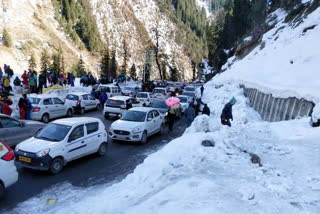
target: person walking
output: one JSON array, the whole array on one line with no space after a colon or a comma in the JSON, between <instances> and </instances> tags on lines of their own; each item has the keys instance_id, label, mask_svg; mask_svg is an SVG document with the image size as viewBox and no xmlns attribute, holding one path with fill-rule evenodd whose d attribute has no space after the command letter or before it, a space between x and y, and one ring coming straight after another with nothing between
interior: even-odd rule
<instances>
[{"instance_id":1,"label":"person walking","mask_svg":"<svg viewBox=\"0 0 320 214\"><path fill-rule=\"evenodd\" d=\"M175 114L175 109L171 106L168 111L167 120L168 120L169 132L172 132L173 130L173 124L175 119L176 113Z\"/></svg>"},{"instance_id":2,"label":"person walking","mask_svg":"<svg viewBox=\"0 0 320 214\"><path fill-rule=\"evenodd\" d=\"M45 74L43 73L39 75L39 82L38 93L41 94L43 93L43 88L45 85L46 81Z\"/></svg>"},{"instance_id":3,"label":"person walking","mask_svg":"<svg viewBox=\"0 0 320 214\"><path fill-rule=\"evenodd\" d=\"M30 91L31 93L35 93L36 89L35 91L36 83L36 78L33 76L36 75L32 73L30 77L29 82Z\"/></svg>"},{"instance_id":4,"label":"person walking","mask_svg":"<svg viewBox=\"0 0 320 214\"><path fill-rule=\"evenodd\" d=\"M103 108L105 103L108 99L108 96L106 92L104 91L106 90L102 90L100 93L100 97L99 98L101 107Z\"/></svg>"},{"instance_id":5,"label":"person walking","mask_svg":"<svg viewBox=\"0 0 320 214\"><path fill-rule=\"evenodd\" d=\"M28 98L26 94L23 94L24 101L26 105L26 120L31 120L31 114L32 106L31 102Z\"/></svg>"},{"instance_id":6,"label":"person walking","mask_svg":"<svg viewBox=\"0 0 320 214\"><path fill-rule=\"evenodd\" d=\"M29 76L25 70L24 72L21 77L22 77L23 81L22 80L23 84L24 85L26 86L29 85Z\"/></svg>"},{"instance_id":7,"label":"person walking","mask_svg":"<svg viewBox=\"0 0 320 214\"><path fill-rule=\"evenodd\" d=\"M25 120L26 118L26 112L27 108L26 103L24 99L25 98L20 98L18 104L19 108L20 118L21 120Z\"/></svg>"},{"instance_id":8,"label":"person walking","mask_svg":"<svg viewBox=\"0 0 320 214\"><path fill-rule=\"evenodd\" d=\"M187 127L189 127L192 123L195 117L196 117L195 110L191 102L188 107L185 111L184 113L187 120Z\"/></svg>"},{"instance_id":9,"label":"person walking","mask_svg":"<svg viewBox=\"0 0 320 214\"><path fill-rule=\"evenodd\" d=\"M72 73L68 73L68 84L72 86L70 87L74 87L74 81L75 79Z\"/></svg>"},{"instance_id":10,"label":"person walking","mask_svg":"<svg viewBox=\"0 0 320 214\"><path fill-rule=\"evenodd\" d=\"M200 89L201 93L201 97L202 97L204 92L204 89L203 84Z\"/></svg>"},{"instance_id":11,"label":"person walking","mask_svg":"<svg viewBox=\"0 0 320 214\"><path fill-rule=\"evenodd\" d=\"M204 106L202 112L203 115L206 115L210 116L210 108L206 105L208 104L204 104Z\"/></svg>"},{"instance_id":12,"label":"person walking","mask_svg":"<svg viewBox=\"0 0 320 214\"><path fill-rule=\"evenodd\" d=\"M236 99L233 97L224 107L222 111L221 117L221 121L222 125L226 125L230 127L231 127L231 125L230 118L233 122L232 107L236 102Z\"/></svg>"}]
</instances>

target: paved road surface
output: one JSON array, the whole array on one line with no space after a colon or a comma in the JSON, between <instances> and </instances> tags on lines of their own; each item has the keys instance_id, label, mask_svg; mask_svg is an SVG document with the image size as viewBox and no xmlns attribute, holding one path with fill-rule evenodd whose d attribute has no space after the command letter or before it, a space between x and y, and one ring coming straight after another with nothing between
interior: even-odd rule
<instances>
[{"instance_id":1,"label":"paved road surface","mask_svg":"<svg viewBox=\"0 0 320 214\"><path fill-rule=\"evenodd\" d=\"M54 176L49 174L48 172L34 171L26 169L19 169L19 181L14 185L8 189L5 198L0 203L0 214L13 208L18 204L29 199L30 198L36 196L42 192L59 183L68 182L77 187L88 187L105 183L118 181L122 179L128 174L132 172L138 164L142 163L145 158L150 154L156 151L176 137L181 136L185 128L185 123L183 118L180 121L176 122L174 132L160 136L158 135L151 137L146 145L136 145L128 143L109 143L107 155L103 157L98 157L94 155L77 160L67 164L64 169L60 174ZM104 123L108 129L113 121L103 119L101 110L100 112L95 111L85 114L85 116L100 118Z\"/></svg>"}]
</instances>

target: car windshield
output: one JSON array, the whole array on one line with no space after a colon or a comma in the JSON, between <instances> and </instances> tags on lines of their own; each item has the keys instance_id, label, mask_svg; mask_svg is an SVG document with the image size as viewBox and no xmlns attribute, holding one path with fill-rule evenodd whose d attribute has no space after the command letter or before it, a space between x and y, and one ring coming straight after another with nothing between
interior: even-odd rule
<instances>
[{"instance_id":1,"label":"car windshield","mask_svg":"<svg viewBox=\"0 0 320 214\"><path fill-rule=\"evenodd\" d=\"M125 104L124 101L113 99L108 99L106 104L109 106L120 106Z\"/></svg>"},{"instance_id":2,"label":"car windshield","mask_svg":"<svg viewBox=\"0 0 320 214\"><path fill-rule=\"evenodd\" d=\"M79 97L76 95L68 94L66 97L67 100L73 100L74 101L79 100Z\"/></svg>"},{"instance_id":3,"label":"car windshield","mask_svg":"<svg viewBox=\"0 0 320 214\"><path fill-rule=\"evenodd\" d=\"M146 112L137 111L131 110L133 111L129 111L125 113L121 119L121 120L128 121L139 122L143 122L145 121L146 113Z\"/></svg>"},{"instance_id":4,"label":"car windshield","mask_svg":"<svg viewBox=\"0 0 320 214\"><path fill-rule=\"evenodd\" d=\"M187 87L183 90L188 91L192 91L190 92L195 91L195 88L193 87Z\"/></svg>"},{"instance_id":5,"label":"car windshield","mask_svg":"<svg viewBox=\"0 0 320 214\"><path fill-rule=\"evenodd\" d=\"M154 88L153 93L164 93L166 91L163 89L155 89Z\"/></svg>"},{"instance_id":6,"label":"car windshield","mask_svg":"<svg viewBox=\"0 0 320 214\"><path fill-rule=\"evenodd\" d=\"M188 101L187 97L178 97L181 103L187 103Z\"/></svg>"},{"instance_id":7,"label":"car windshield","mask_svg":"<svg viewBox=\"0 0 320 214\"><path fill-rule=\"evenodd\" d=\"M183 92L182 95L190 96L191 97L195 97L195 94L191 92Z\"/></svg>"},{"instance_id":8,"label":"car windshield","mask_svg":"<svg viewBox=\"0 0 320 214\"><path fill-rule=\"evenodd\" d=\"M39 132L35 137L35 138L40 139L51 141L62 141L66 136L72 127L70 126L60 124L50 123Z\"/></svg>"},{"instance_id":9,"label":"car windshield","mask_svg":"<svg viewBox=\"0 0 320 214\"><path fill-rule=\"evenodd\" d=\"M156 101L152 103L152 107L155 108L168 108L168 107L164 101Z\"/></svg>"},{"instance_id":10,"label":"car windshield","mask_svg":"<svg viewBox=\"0 0 320 214\"><path fill-rule=\"evenodd\" d=\"M148 94L146 93L138 93L137 96L137 98L148 98Z\"/></svg>"},{"instance_id":11,"label":"car windshield","mask_svg":"<svg viewBox=\"0 0 320 214\"><path fill-rule=\"evenodd\" d=\"M33 104L39 104L40 100L40 98L37 98L29 97L29 99L32 105Z\"/></svg>"}]
</instances>

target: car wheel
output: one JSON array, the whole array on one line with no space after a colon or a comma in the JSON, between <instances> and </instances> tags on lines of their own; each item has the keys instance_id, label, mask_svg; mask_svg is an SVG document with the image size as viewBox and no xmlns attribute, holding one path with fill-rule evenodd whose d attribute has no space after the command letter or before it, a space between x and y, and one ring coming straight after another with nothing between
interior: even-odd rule
<instances>
[{"instance_id":1,"label":"car wheel","mask_svg":"<svg viewBox=\"0 0 320 214\"><path fill-rule=\"evenodd\" d=\"M68 109L67 113L67 117L72 117L72 109Z\"/></svg>"},{"instance_id":2,"label":"car wheel","mask_svg":"<svg viewBox=\"0 0 320 214\"><path fill-rule=\"evenodd\" d=\"M4 196L5 188L2 182L0 180L0 198L1 200Z\"/></svg>"},{"instance_id":3,"label":"car wheel","mask_svg":"<svg viewBox=\"0 0 320 214\"><path fill-rule=\"evenodd\" d=\"M81 108L80 114L83 115L85 114L85 108Z\"/></svg>"},{"instance_id":4,"label":"car wheel","mask_svg":"<svg viewBox=\"0 0 320 214\"><path fill-rule=\"evenodd\" d=\"M107 145L104 141L100 146L98 151L98 155L100 156L104 156L106 154L107 146Z\"/></svg>"},{"instance_id":5,"label":"car wheel","mask_svg":"<svg viewBox=\"0 0 320 214\"><path fill-rule=\"evenodd\" d=\"M53 160L52 161L50 165L50 168L49 169L52 174L57 174L62 171L64 164L62 159L60 158L56 158Z\"/></svg>"},{"instance_id":6,"label":"car wheel","mask_svg":"<svg viewBox=\"0 0 320 214\"><path fill-rule=\"evenodd\" d=\"M42 116L41 121L44 123L48 123L50 118L49 119L49 114L46 113Z\"/></svg>"},{"instance_id":7,"label":"car wheel","mask_svg":"<svg viewBox=\"0 0 320 214\"><path fill-rule=\"evenodd\" d=\"M141 138L141 144L146 144L147 142L147 133L148 132L144 131Z\"/></svg>"}]
</instances>

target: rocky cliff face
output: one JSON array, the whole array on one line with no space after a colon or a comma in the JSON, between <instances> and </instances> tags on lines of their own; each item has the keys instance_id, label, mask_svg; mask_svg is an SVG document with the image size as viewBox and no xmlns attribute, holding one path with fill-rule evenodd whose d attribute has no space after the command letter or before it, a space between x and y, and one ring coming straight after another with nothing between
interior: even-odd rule
<instances>
[{"instance_id":1,"label":"rocky cliff face","mask_svg":"<svg viewBox=\"0 0 320 214\"><path fill-rule=\"evenodd\" d=\"M159 47L162 55L166 55L167 68L175 65L180 73L181 79L190 80L192 77L192 71L190 55L186 53L184 44L179 41L182 34L177 34L177 27L168 16L161 12L156 0L90 0L93 13L96 19L100 34L109 49L115 51L119 67L123 64L124 52L124 43L126 43L128 54L127 72L134 62L137 67L138 73L141 77L144 61L144 51L148 50L156 44L155 28L159 33ZM8 48L0 44L0 64L10 64L16 73L21 73L28 68L28 60L32 52L36 55L39 70L40 53L45 48L51 53L62 47L67 69L77 62L81 55L89 70L98 73L98 65L100 58L98 54L93 55L85 50L80 50L64 32L54 16L54 9L51 0L0 0L0 21L5 24L0 26L0 33L5 27L9 32L13 41L13 47ZM159 74L155 62L153 64L153 77L157 78Z\"/></svg>"}]
</instances>

